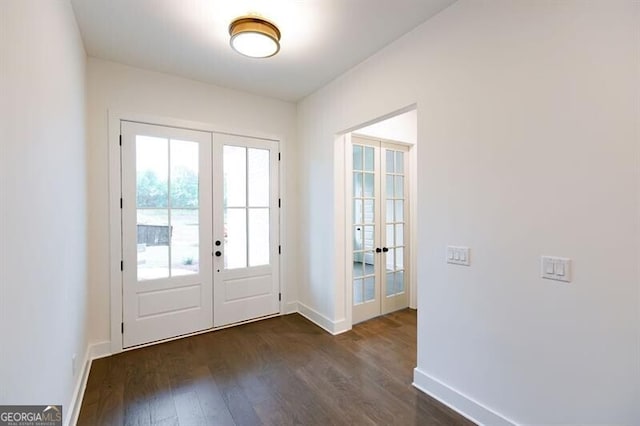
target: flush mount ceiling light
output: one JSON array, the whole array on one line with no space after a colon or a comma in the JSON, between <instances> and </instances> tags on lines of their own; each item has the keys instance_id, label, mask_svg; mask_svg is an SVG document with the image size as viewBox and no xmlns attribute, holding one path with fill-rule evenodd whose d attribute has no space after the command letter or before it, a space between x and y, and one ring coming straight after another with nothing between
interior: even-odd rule
<instances>
[{"instance_id":1,"label":"flush mount ceiling light","mask_svg":"<svg viewBox=\"0 0 640 426\"><path fill-rule=\"evenodd\" d=\"M261 18L253 16L246 16L235 19L229 26L230 44L234 50L243 55L254 58L265 58L273 56L279 51L280 47L279 43L281 34L278 28L273 24Z\"/></svg>"}]
</instances>

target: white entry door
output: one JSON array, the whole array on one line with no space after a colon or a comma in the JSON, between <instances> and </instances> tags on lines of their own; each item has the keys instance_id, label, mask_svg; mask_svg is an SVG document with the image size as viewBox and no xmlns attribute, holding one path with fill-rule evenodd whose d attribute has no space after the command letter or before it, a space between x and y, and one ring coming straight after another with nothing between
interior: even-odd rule
<instances>
[{"instance_id":1,"label":"white entry door","mask_svg":"<svg viewBox=\"0 0 640 426\"><path fill-rule=\"evenodd\" d=\"M364 321L370 318L408 307L409 303L408 290L408 224L407 209L408 184L408 147L356 136L352 136L352 235L352 277L353 323Z\"/></svg>"},{"instance_id":2,"label":"white entry door","mask_svg":"<svg viewBox=\"0 0 640 426\"><path fill-rule=\"evenodd\" d=\"M121 125L122 145L122 204L123 280L123 347L129 347L194 332L212 327L212 259L211 246L212 224L212 172L211 165L212 133L122 121Z\"/></svg>"},{"instance_id":3,"label":"white entry door","mask_svg":"<svg viewBox=\"0 0 640 426\"><path fill-rule=\"evenodd\" d=\"M214 326L217 327L279 313L279 220L278 177L278 142L232 135L214 134L214 182L223 182L220 186L216 185L214 192Z\"/></svg>"}]
</instances>

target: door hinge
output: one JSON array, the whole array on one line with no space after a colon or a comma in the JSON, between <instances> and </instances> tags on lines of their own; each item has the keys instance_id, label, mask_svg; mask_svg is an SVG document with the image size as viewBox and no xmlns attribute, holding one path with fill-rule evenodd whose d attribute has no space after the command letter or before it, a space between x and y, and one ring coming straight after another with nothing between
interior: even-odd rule
<instances>
[{"instance_id":1,"label":"door hinge","mask_svg":"<svg viewBox=\"0 0 640 426\"><path fill-rule=\"evenodd\" d=\"M120 207L122 210L123 206L123 198L120 198Z\"/></svg>"},{"instance_id":2,"label":"door hinge","mask_svg":"<svg viewBox=\"0 0 640 426\"><path fill-rule=\"evenodd\" d=\"M279 254L281 254L281 246L280 244L278 248Z\"/></svg>"},{"instance_id":3,"label":"door hinge","mask_svg":"<svg viewBox=\"0 0 640 426\"><path fill-rule=\"evenodd\" d=\"M278 207L281 208L281 200L279 197L278 203Z\"/></svg>"},{"instance_id":4,"label":"door hinge","mask_svg":"<svg viewBox=\"0 0 640 426\"><path fill-rule=\"evenodd\" d=\"M124 332L124 324L125 323L121 322L121 334L125 333Z\"/></svg>"},{"instance_id":5,"label":"door hinge","mask_svg":"<svg viewBox=\"0 0 640 426\"><path fill-rule=\"evenodd\" d=\"M123 265L123 261L121 261L120 266L122 272L124 267Z\"/></svg>"},{"instance_id":6,"label":"door hinge","mask_svg":"<svg viewBox=\"0 0 640 426\"><path fill-rule=\"evenodd\" d=\"M119 135L119 145L122 146L122 135Z\"/></svg>"},{"instance_id":7,"label":"door hinge","mask_svg":"<svg viewBox=\"0 0 640 426\"><path fill-rule=\"evenodd\" d=\"M282 296L280 292L279 294L279 301L283 300L282 299Z\"/></svg>"},{"instance_id":8,"label":"door hinge","mask_svg":"<svg viewBox=\"0 0 640 426\"><path fill-rule=\"evenodd\" d=\"M281 161L281 154L279 151L278 156L278 161Z\"/></svg>"}]
</instances>

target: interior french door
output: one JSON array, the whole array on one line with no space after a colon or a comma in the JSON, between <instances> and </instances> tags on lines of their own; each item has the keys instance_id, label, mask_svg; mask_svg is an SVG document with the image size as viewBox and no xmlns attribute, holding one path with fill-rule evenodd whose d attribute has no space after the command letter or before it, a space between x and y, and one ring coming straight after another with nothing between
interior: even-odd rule
<instances>
[{"instance_id":1,"label":"interior french door","mask_svg":"<svg viewBox=\"0 0 640 426\"><path fill-rule=\"evenodd\" d=\"M123 347L129 347L194 332L212 327L212 258L211 254L212 216L212 204L211 133L123 121L121 125L122 145L122 225L123 261Z\"/></svg>"},{"instance_id":2,"label":"interior french door","mask_svg":"<svg viewBox=\"0 0 640 426\"><path fill-rule=\"evenodd\" d=\"M214 326L217 327L279 313L279 251L278 238L279 218L278 195L278 142L223 134L214 134L214 181L223 183L215 187L214 212Z\"/></svg>"},{"instance_id":3,"label":"interior french door","mask_svg":"<svg viewBox=\"0 0 640 426\"><path fill-rule=\"evenodd\" d=\"M162 126L122 121L121 171L122 175L123 344L125 348L279 313L279 273L278 142L274 141Z\"/></svg>"},{"instance_id":4,"label":"interior french door","mask_svg":"<svg viewBox=\"0 0 640 426\"><path fill-rule=\"evenodd\" d=\"M361 322L374 317L407 307L409 303L408 286L408 222L408 147L356 136L352 136L352 248L353 323Z\"/></svg>"}]
</instances>

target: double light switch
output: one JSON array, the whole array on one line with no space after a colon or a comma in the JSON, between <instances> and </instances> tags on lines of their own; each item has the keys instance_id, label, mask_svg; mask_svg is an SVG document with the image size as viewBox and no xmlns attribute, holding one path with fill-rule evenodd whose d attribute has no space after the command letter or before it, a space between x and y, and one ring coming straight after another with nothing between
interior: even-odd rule
<instances>
[{"instance_id":1,"label":"double light switch","mask_svg":"<svg viewBox=\"0 0 640 426\"><path fill-rule=\"evenodd\" d=\"M541 256L541 274L542 278L566 282L571 282L571 259L565 258L546 256Z\"/></svg>"}]
</instances>

